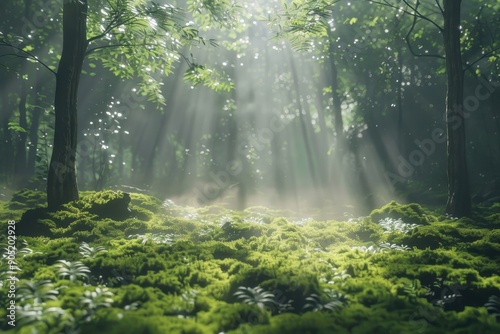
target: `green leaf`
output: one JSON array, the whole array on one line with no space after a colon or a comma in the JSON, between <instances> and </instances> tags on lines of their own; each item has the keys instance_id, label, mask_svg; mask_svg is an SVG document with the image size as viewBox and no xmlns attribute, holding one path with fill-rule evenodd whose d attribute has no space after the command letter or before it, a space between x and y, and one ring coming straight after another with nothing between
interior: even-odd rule
<instances>
[{"instance_id":1,"label":"green leaf","mask_svg":"<svg viewBox=\"0 0 500 334\"><path fill-rule=\"evenodd\" d=\"M9 122L8 125L8 129L13 131L18 132L26 133L26 130L17 123L15 122Z\"/></svg>"}]
</instances>

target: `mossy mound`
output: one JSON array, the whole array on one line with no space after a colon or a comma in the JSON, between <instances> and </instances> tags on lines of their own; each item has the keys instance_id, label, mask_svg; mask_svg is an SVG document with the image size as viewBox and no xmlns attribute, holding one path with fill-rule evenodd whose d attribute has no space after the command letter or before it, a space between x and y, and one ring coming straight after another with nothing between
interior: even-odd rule
<instances>
[{"instance_id":1,"label":"mossy mound","mask_svg":"<svg viewBox=\"0 0 500 334\"><path fill-rule=\"evenodd\" d=\"M228 221L221 225L219 232L215 232L214 239L218 240L227 241L231 241L243 238L247 239L253 236L260 236L262 233L261 228L256 224L233 222Z\"/></svg>"},{"instance_id":2,"label":"mossy mound","mask_svg":"<svg viewBox=\"0 0 500 334\"><path fill-rule=\"evenodd\" d=\"M59 210L52 212L44 208L38 208L29 210L24 213L18 225L18 232L20 236L75 236L81 240L92 241L104 236L109 237L114 237L118 235L123 235L123 230L129 228L128 232L135 231L144 231L144 226L129 226L125 227L121 222L131 218L141 221L148 221L153 217L153 213L147 209L141 207L129 206L131 202L131 195L119 191L115 192L107 190L102 192L88 193L79 200L62 205Z\"/></svg>"},{"instance_id":3,"label":"mossy mound","mask_svg":"<svg viewBox=\"0 0 500 334\"><path fill-rule=\"evenodd\" d=\"M370 214L370 217L373 222L376 223L385 218L401 219L404 223L411 224L427 225L430 221L434 221L433 220L432 216L428 215L425 211L420 205L415 203L407 204L400 204L395 201L390 202L381 208L373 210Z\"/></svg>"},{"instance_id":4,"label":"mossy mound","mask_svg":"<svg viewBox=\"0 0 500 334\"><path fill-rule=\"evenodd\" d=\"M14 193L10 201L8 206L10 210L25 209L29 209L46 205L46 193L40 191L27 189L23 189Z\"/></svg>"}]
</instances>

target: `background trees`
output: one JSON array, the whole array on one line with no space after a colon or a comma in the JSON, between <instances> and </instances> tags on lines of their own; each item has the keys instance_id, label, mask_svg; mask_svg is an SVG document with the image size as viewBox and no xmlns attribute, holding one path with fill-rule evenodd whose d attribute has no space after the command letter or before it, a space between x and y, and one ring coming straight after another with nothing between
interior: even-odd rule
<instances>
[{"instance_id":1,"label":"background trees","mask_svg":"<svg viewBox=\"0 0 500 334\"><path fill-rule=\"evenodd\" d=\"M43 4L15 1L2 9L13 14L1 26L0 42L2 123L0 148L6 159L1 171L4 186L22 186L28 178L34 186L43 187L43 176L49 171L49 201L52 208L77 196L76 177L82 190L124 186L168 196L183 196L201 204L225 198L242 208L251 203L286 202L294 207L322 204L344 206L359 202L370 208L398 196L411 200L431 200L444 206L448 197L448 212L459 216L468 212L468 178L473 194L498 175L500 118L496 105L500 97L493 78L498 77L497 42L498 1L462 3L462 13L454 12L454 22L443 19L443 15L459 8L456 2L418 1L289 1L284 8L280 2L185 1L175 7L165 2L88 0L87 34L73 24L64 30L64 9L75 9L86 2L50 2ZM463 78L464 96L450 92L445 104L446 87L453 88ZM80 45L60 44L71 31L80 37ZM448 126L448 152L441 134ZM75 76L62 78L79 72L80 62L82 75L79 86ZM63 72L66 63L77 71ZM457 14L462 29L445 30L457 26ZM72 53L64 53L63 48L74 47ZM72 14L82 16L85 11L77 10ZM77 92L79 113L75 117ZM448 122L443 118L448 107ZM454 32L454 38L443 36Z\"/></svg>"}]
</instances>

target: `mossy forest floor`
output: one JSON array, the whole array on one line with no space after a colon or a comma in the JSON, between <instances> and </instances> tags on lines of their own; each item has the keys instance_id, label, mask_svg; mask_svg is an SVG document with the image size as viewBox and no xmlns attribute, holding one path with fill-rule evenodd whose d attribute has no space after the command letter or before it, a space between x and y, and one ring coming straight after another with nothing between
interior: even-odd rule
<instances>
[{"instance_id":1,"label":"mossy forest floor","mask_svg":"<svg viewBox=\"0 0 500 334\"><path fill-rule=\"evenodd\" d=\"M59 211L50 214L43 209L25 211L44 205L44 194L26 190L15 194L9 202L0 202L3 254L0 264L0 332L37 333L259 333L381 333L385 334L442 333L500 333L500 203L475 208L475 217L457 219L433 213L415 204L402 205L392 202L364 217L344 217L341 221L298 218L289 213L255 207L237 212L213 206L194 209L141 194L126 194L119 192L84 193L80 201L69 204ZM7 234L15 235L16 252L12 255L12 239ZM15 312L7 309L15 302ZM12 275L18 279L12 287Z\"/></svg>"}]
</instances>

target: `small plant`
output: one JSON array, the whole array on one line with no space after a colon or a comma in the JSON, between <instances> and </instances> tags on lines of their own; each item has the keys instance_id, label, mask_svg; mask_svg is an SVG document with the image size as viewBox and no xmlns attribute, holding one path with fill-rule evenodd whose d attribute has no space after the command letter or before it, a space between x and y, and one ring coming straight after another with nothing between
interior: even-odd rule
<instances>
[{"instance_id":1,"label":"small plant","mask_svg":"<svg viewBox=\"0 0 500 334\"><path fill-rule=\"evenodd\" d=\"M137 310L139 306L139 303L138 302L134 302L128 305L125 305L124 308L125 311L130 311Z\"/></svg>"},{"instance_id":2,"label":"small plant","mask_svg":"<svg viewBox=\"0 0 500 334\"><path fill-rule=\"evenodd\" d=\"M196 303L196 299L198 294L198 291L194 290L190 290L186 292L181 293L181 298L182 304L179 308L179 306L174 306L173 311L180 317L185 318L189 316L192 312L194 309Z\"/></svg>"},{"instance_id":3,"label":"small plant","mask_svg":"<svg viewBox=\"0 0 500 334\"><path fill-rule=\"evenodd\" d=\"M321 259L318 261L321 262L326 263L329 267L333 274L324 274L326 273L321 274L320 281L321 282L323 283L334 284L338 282L342 282L351 277L351 275L347 273L347 270L345 270L339 271L339 269L328 262ZM331 277L331 280L328 280L327 277Z\"/></svg>"},{"instance_id":4,"label":"small plant","mask_svg":"<svg viewBox=\"0 0 500 334\"><path fill-rule=\"evenodd\" d=\"M5 280L13 276L16 277L17 272L21 271L21 270L15 263L11 264L10 264L6 261L0 261L0 288L3 287Z\"/></svg>"},{"instance_id":5,"label":"small plant","mask_svg":"<svg viewBox=\"0 0 500 334\"><path fill-rule=\"evenodd\" d=\"M386 242L384 243L379 243L380 251L387 250L406 251L412 249L406 245L402 245L392 244Z\"/></svg>"},{"instance_id":6,"label":"small plant","mask_svg":"<svg viewBox=\"0 0 500 334\"><path fill-rule=\"evenodd\" d=\"M267 291L260 287L251 288L247 287L239 287L237 292L233 294L244 303L250 305L257 305L260 309L264 309L266 307L273 307L275 304L275 295Z\"/></svg>"},{"instance_id":7,"label":"small plant","mask_svg":"<svg viewBox=\"0 0 500 334\"><path fill-rule=\"evenodd\" d=\"M63 278L63 279L67 277L70 281L74 282L79 279L86 280L89 278L88 274L90 273L90 269L81 262L79 261L72 262L64 260L58 260L59 263L54 266L58 269L57 275Z\"/></svg>"},{"instance_id":8,"label":"small plant","mask_svg":"<svg viewBox=\"0 0 500 334\"><path fill-rule=\"evenodd\" d=\"M452 283L442 278L438 278L434 281L432 286L424 286L427 290L427 298L430 303L434 305L442 308L446 311L454 310L455 311L463 311L464 308L463 297L460 291L465 289L468 287L457 284L459 282Z\"/></svg>"},{"instance_id":9,"label":"small plant","mask_svg":"<svg viewBox=\"0 0 500 334\"><path fill-rule=\"evenodd\" d=\"M172 234L159 234L153 235L150 233L146 233L148 234L139 234L129 235L128 238L133 238L142 239L142 244L146 244L149 240L150 241L157 244L163 244L170 245L174 244L176 236L178 235Z\"/></svg>"},{"instance_id":10,"label":"small plant","mask_svg":"<svg viewBox=\"0 0 500 334\"><path fill-rule=\"evenodd\" d=\"M490 314L493 316L498 319L500 318L500 299L498 296L494 295L493 295L489 297L488 301L485 305L485 306Z\"/></svg>"},{"instance_id":11,"label":"small plant","mask_svg":"<svg viewBox=\"0 0 500 334\"><path fill-rule=\"evenodd\" d=\"M30 301L34 304L40 304L48 300L56 300L59 293L56 289L52 289L53 285L49 280L42 280L37 282L27 281L20 285L17 291L16 298L21 302Z\"/></svg>"},{"instance_id":12,"label":"small plant","mask_svg":"<svg viewBox=\"0 0 500 334\"><path fill-rule=\"evenodd\" d=\"M385 233L399 232L405 234L419 226L417 224L413 224L405 223L401 218L395 219L387 217L386 218L379 220L379 225L385 230L384 234Z\"/></svg>"},{"instance_id":13,"label":"small plant","mask_svg":"<svg viewBox=\"0 0 500 334\"><path fill-rule=\"evenodd\" d=\"M286 313L289 312L293 312L294 308L292 304L293 302L293 300L289 300L286 302L277 304L277 310L278 314Z\"/></svg>"},{"instance_id":14,"label":"small plant","mask_svg":"<svg viewBox=\"0 0 500 334\"><path fill-rule=\"evenodd\" d=\"M248 223L255 223L260 225L264 224L264 219L261 217L254 216L250 216L243 219L243 222Z\"/></svg>"},{"instance_id":15,"label":"small plant","mask_svg":"<svg viewBox=\"0 0 500 334\"><path fill-rule=\"evenodd\" d=\"M303 310L306 311L318 312L319 311L333 311L336 309L342 308L347 302L347 297L344 295L333 290L328 289L324 291L327 298L327 301L324 303L322 302L321 297L316 294L312 294L306 298L307 303L304 305Z\"/></svg>"},{"instance_id":16,"label":"small plant","mask_svg":"<svg viewBox=\"0 0 500 334\"><path fill-rule=\"evenodd\" d=\"M309 222L311 222L314 220L311 218L301 218L303 219L292 221L291 221L292 223L301 227L302 227Z\"/></svg>"},{"instance_id":17,"label":"small plant","mask_svg":"<svg viewBox=\"0 0 500 334\"><path fill-rule=\"evenodd\" d=\"M92 247L87 244L86 242L82 242L80 246L80 251L79 253L85 258L93 258L100 254L106 253L108 251L102 246Z\"/></svg>"},{"instance_id":18,"label":"small plant","mask_svg":"<svg viewBox=\"0 0 500 334\"><path fill-rule=\"evenodd\" d=\"M56 307L44 308L44 304L26 304L26 305L17 307L16 312L16 317L17 323L15 324L21 327L21 328L25 326L43 324L43 326L49 329L52 323L51 319L61 319L66 316L66 312L62 308Z\"/></svg>"},{"instance_id":19,"label":"small plant","mask_svg":"<svg viewBox=\"0 0 500 334\"><path fill-rule=\"evenodd\" d=\"M448 213L446 213L445 216L447 219L452 220L456 220L460 219L458 217L454 217L454 216Z\"/></svg>"},{"instance_id":20,"label":"small plant","mask_svg":"<svg viewBox=\"0 0 500 334\"><path fill-rule=\"evenodd\" d=\"M390 250L401 251L406 251L412 249L406 245L403 245L391 244L387 242L382 242L384 243L380 243L378 247L373 245L368 246L370 247L364 246L355 246L350 248L353 249L357 249L362 252L366 253L370 253L373 254L385 252Z\"/></svg>"},{"instance_id":21,"label":"small plant","mask_svg":"<svg viewBox=\"0 0 500 334\"><path fill-rule=\"evenodd\" d=\"M84 294L79 300L79 304L84 311L82 319L86 321L90 321L97 310L101 308L110 308L113 302L112 296L113 298L114 294L107 288L102 288L98 287L93 291L87 290Z\"/></svg>"},{"instance_id":22,"label":"small plant","mask_svg":"<svg viewBox=\"0 0 500 334\"><path fill-rule=\"evenodd\" d=\"M368 246L370 247L364 246L357 246L351 247L351 249L356 250L358 250L362 252L367 253L373 254L378 253L382 250L381 249L372 245Z\"/></svg>"},{"instance_id":23,"label":"small plant","mask_svg":"<svg viewBox=\"0 0 500 334\"><path fill-rule=\"evenodd\" d=\"M419 284L417 280L413 280L413 281L405 283L403 290L409 301L414 302L415 302L418 296L418 294Z\"/></svg>"}]
</instances>

